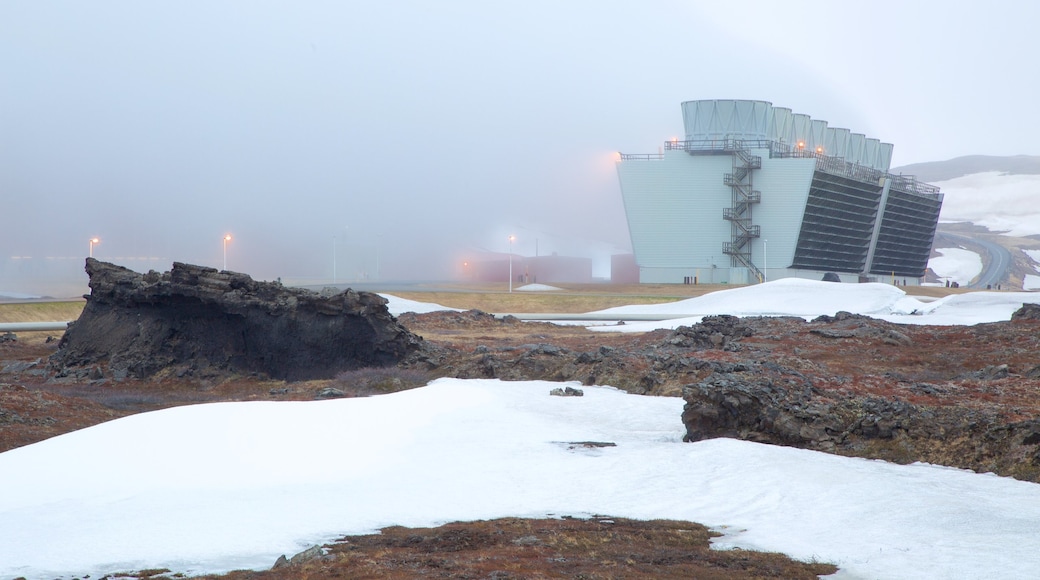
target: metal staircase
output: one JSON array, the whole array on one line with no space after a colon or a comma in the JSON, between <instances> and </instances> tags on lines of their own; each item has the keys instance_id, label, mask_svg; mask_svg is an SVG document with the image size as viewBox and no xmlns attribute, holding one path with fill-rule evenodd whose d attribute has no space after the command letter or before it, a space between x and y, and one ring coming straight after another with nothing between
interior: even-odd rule
<instances>
[{"instance_id":1,"label":"metal staircase","mask_svg":"<svg viewBox=\"0 0 1040 580\"><path fill-rule=\"evenodd\" d=\"M759 226L752 223L752 209L754 204L761 203L761 192L752 189L752 170L761 168L761 156L753 155L741 140L727 140L723 149L732 155L733 171L724 175L724 183L732 189L732 206L723 210L723 219L731 222L731 241L723 244L723 252L731 257L731 264L745 266L761 282L764 278L763 272L752 262L751 241L761 235Z\"/></svg>"}]
</instances>

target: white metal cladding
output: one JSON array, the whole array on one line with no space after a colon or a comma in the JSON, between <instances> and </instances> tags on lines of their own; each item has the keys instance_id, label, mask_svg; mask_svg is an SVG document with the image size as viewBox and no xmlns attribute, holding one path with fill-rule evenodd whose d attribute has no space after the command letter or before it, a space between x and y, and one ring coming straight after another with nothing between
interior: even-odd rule
<instances>
[{"instance_id":1,"label":"white metal cladding","mask_svg":"<svg viewBox=\"0 0 1040 580\"><path fill-rule=\"evenodd\" d=\"M845 158L850 132L847 128L828 128L827 136L824 146L826 155L837 157Z\"/></svg>"},{"instance_id":2,"label":"white metal cladding","mask_svg":"<svg viewBox=\"0 0 1040 580\"><path fill-rule=\"evenodd\" d=\"M724 243L731 240L731 226L722 216L732 203L732 191L724 182L724 176L732 171L732 157L728 155L688 155L681 151L665 151L662 159L625 159L617 165L633 248L638 260L641 282L681 283L685 276L699 276L700 281L747 283L745 268L730 268L730 260L722 251ZM755 222L762 225L762 240L754 240L752 250L754 263L760 268L769 265L769 277L786 275L783 271L791 264L804 208L815 167L815 158L769 158L768 149L756 149L749 152L762 157L762 167L754 172L755 187L770 191L755 208Z\"/></svg>"},{"instance_id":3,"label":"white metal cladding","mask_svg":"<svg viewBox=\"0 0 1040 580\"><path fill-rule=\"evenodd\" d=\"M809 137L811 123L811 119L808 115L802 114L793 114L791 132L788 141L796 145L800 143L805 144Z\"/></svg>"},{"instance_id":4,"label":"white metal cladding","mask_svg":"<svg viewBox=\"0 0 1040 580\"><path fill-rule=\"evenodd\" d=\"M865 139L865 135L860 133L851 133L845 156L845 160L851 163L862 164L862 158Z\"/></svg>"},{"instance_id":5,"label":"white metal cladding","mask_svg":"<svg viewBox=\"0 0 1040 580\"><path fill-rule=\"evenodd\" d=\"M764 101L739 100L701 100L682 103L687 140L716 140L730 138L750 140L767 140L772 111L771 103Z\"/></svg>"},{"instance_id":6,"label":"white metal cladding","mask_svg":"<svg viewBox=\"0 0 1040 580\"><path fill-rule=\"evenodd\" d=\"M806 203L815 168L815 158L769 158L766 151L752 151L762 155L762 168L754 172L753 179L754 187L762 192L761 201L754 209L754 222L760 226L761 236L752 242L752 254L754 263L761 268L768 268L768 279L787 275L783 271L792 263Z\"/></svg>"},{"instance_id":7,"label":"white metal cladding","mask_svg":"<svg viewBox=\"0 0 1040 580\"><path fill-rule=\"evenodd\" d=\"M866 138L864 142L863 161L863 165L873 168L878 168L878 153L880 142L878 139L872 138Z\"/></svg>"},{"instance_id":8,"label":"white metal cladding","mask_svg":"<svg viewBox=\"0 0 1040 580\"><path fill-rule=\"evenodd\" d=\"M709 131L715 111L715 101L690 101L681 103L683 113L684 125L687 140L708 139Z\"/></svg>"},{"instance_id":9,"label":"white metal cladding","mask_svg":"<svg viewBox=\"0 0 1040 580\"><path fill-rule=\"evenodd\" d=\"M824 155L841 158L849 162L887 171L891 161L893 146L843 128L831 128L826 121L812 118L807 114L793 113L790 108L772 106L771 102L754 100L698 100L682 102L686 140L695 141L733 139L778 141L795 147L800 141L807 151L816 151L821 148Z\"/></svg>"},{"instance_id":10,"label":"white metal cladding","mask_svg":"<svg viewBox=\"0 0 1040 580\"><path fill-rule=\"evenodd\" d=\"M878 161L877 168L887 173L889 171L894 148L893 144L883 142L879 144Z\"/></svg>"},{"instance_id":11,"label":"white metal cladding","mask_svg":"<svg viewBox=\"0 0 1040 580\"><path fill-rule=\"evenodd\" d=\"M792 109L781 107L772 107L772 116L769 131L768 140L773 141L780 142L785 140L791 124L791 118L793 114Z\"/></svg>"},{"instance_id":12,"label":"white metal cladding","mask_svg":"<svg viewBox=\"0 0 1040 580\"><path fill-rule=\"evenodd\" d=\"M824 147L828 124L827 121L822 120L812 119L810 127L810 134L806 144L806 146L809 150L814 151Z\"/></svg>"},{"instance_id":13,"label":"white metal cladding","mask_svg":"<svg viewBox=\"0 0 1040 580\"><path fill-rule=\"evenodd\" d=\"M723 219L723 208L731 206L731 189L723 183L723 175L732 171L732 159L730 155L708 156L690 156L681 151L665 151L663 159L637 160L622 160L618 165L618 173L634 252L641 268L675 268L710 267L713 259L720 268L723 264L722 243L730 238L730 224ZM679 283L681 279L671 281Z\"/></svg>"}]
</instances>

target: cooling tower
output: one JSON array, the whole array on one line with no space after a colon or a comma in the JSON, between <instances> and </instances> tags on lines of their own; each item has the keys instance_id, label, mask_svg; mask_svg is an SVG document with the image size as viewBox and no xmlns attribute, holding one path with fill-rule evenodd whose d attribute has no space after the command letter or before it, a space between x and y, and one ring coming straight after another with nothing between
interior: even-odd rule
<instances>
[{"instance_id":1,"label":"cooling tower","mask_svg":"<svg viewBox=\"0 0 1040 580\"><path fill-rule=\"evenodd\" d=\"M682 142L666 142L661 154L621 155L617 167L628 224L641 282L656 283L708 282L721 283L749 283L787 276L820 279L826 274L835 274L843 281L882 281L916 285L924 275L943 199L939 189L910 177L887 174L894 146L791 110L758 100L697 100L682 103L686 137Z\"/></svg>"}]
</instances>

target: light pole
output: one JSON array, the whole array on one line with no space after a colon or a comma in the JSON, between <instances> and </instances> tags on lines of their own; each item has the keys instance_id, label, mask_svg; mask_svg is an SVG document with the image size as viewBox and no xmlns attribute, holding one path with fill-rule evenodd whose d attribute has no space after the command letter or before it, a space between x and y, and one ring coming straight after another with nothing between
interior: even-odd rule
<instances>
[{"instance_id":1,"label":"light pole","mask_svg":"<svg viewBox=\"0 0 1040 580\"><path fill-rule=\"evenodd\" d=\"M337 280L336 259L336 237L334 234L332 237L332 272L333 284L335 284Z\"/></svg>"},{"instance_id":2,"label":"light pole","mask_svg":"<svg viewBox=\"0 0 1040 580\"><path fill-rule=\"evenodd\" d=\"M93 253L93 246L101 241L98 239L100 238L94 237L89 240L88 258L89 257L93 258L92 257Z\"/></svg>"},{"instance_id":3,"label":"light pole","mask_svg":"<svg viewBox=\"0 0 1040 580\"><path fill-rule=\"evenodd\" d=\"M227 269L227 244L232 238L231 234L226 234L223 238L223 270L226 271Z\"/></svg>"},{"instance_id":4,"label":"light pole","mask_svg":"<svg viewBox=\"0 0 1040 580\"><path fill-rule=\"evenodd\" d=\"M513 292L512 291L512 251L513 243L515 239L515 235L510 235L508 239L510 244L509 249L509 293Z\"/></svg>"},{"instance_id":5,"label":"light pole","mask_svg":"<svg viewBox=\"0 0 1040 580\"><path fill-rule=\"evenodd\" d=\"M764 265L763 276L764 282L768 282L768 240L764 239L763 238L764 260Z\"/></svg>"}]
</instances>

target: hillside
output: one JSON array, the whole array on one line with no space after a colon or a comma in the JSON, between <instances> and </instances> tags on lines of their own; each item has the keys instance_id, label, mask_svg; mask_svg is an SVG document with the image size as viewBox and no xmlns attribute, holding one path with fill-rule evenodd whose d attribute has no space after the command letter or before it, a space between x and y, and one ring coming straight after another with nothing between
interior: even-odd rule
<instances>
[{"instance_id":1,"label":"hillside","mask_svg":"<svg viewBox=\"0 0 1040 580\"><path fill-rule=\"evenodd\" d=\"M974 155L942 161L913 164L891 169L892 173L914 175L922 181L938 185L945 196L940 216L939 231L933 246L932 258L941 257L934 249L961 249L977 253L986 269L995 258L1007 268L995 284L1005 289L1029 289L1036 286L1037 264L1028 253L1040 249L1040 210L1034 201L1040 197L1040 156L1019 155L1006 157ZM1007 254L994 257L994 245L1005 249ZM930 269L927 281L937 280Z\"/></svg>"},{"instance_id":2,"label":"hillside","mask_svg":"<svg viewBox=\"0 0 1040 580\"><path fill-rule=\"evenodd\" d=\"M997 172L1015 175L1040 175L1040 156L1021 155L1011 156L970 155L943 161L927 162L913 164L892 168L891 173L896 174L913 175L922 181L930 183L949 180L967 175L988 172Z\"/></svg>"}]
</instances>

